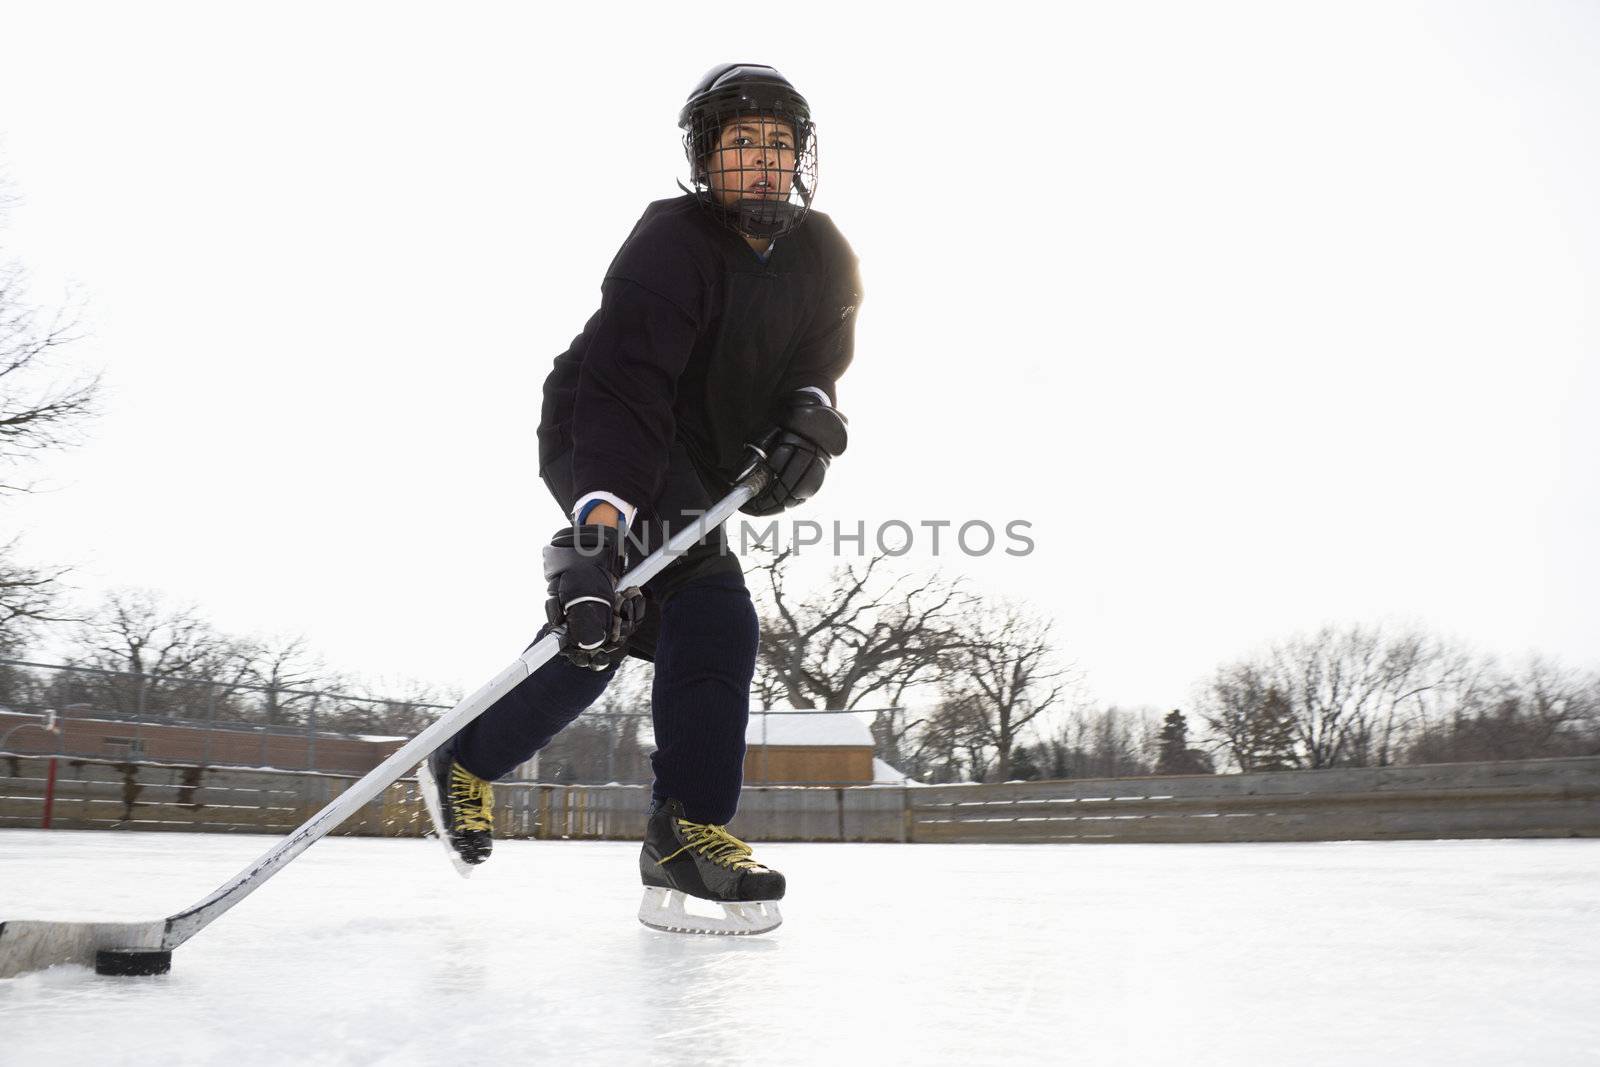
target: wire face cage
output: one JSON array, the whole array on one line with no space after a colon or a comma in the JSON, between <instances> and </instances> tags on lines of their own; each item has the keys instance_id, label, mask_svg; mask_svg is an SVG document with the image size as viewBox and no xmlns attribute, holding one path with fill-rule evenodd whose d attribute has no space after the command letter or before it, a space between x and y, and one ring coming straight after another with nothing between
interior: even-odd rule
<instances>
[{"instance_id":1,"label":"wire face cage","mask_svg":"<svg viewBox=\"0 0 1600 1067\"><path fill-rule=\"evenodd\" d=\"M817 139L807 103L774 69L744 65L726 68L707 77L708 86L690 97L679 119L690 169L690 191L729 226L747 237L774 238L798 228L810 206L817 186Z\"/></svg>"}]
</instances>

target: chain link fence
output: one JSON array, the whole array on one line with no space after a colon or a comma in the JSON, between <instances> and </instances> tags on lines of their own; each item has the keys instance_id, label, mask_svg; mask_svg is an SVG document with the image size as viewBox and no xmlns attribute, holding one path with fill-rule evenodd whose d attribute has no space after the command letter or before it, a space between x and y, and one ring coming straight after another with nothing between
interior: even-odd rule
<instances>
[{"instance_id":1,"label":"chain link fence","mask_svg":"<svg viewBox=\"0 0 1600 1067\"><path fill-rule=\"evenodd\" d=\"M334 691L55 664L0 657L0 751L137 762L181 761L204 765L248 766L347 773L364 773L439 714L447 705L361 696Z\"/></svg>"},{"instance_id":2,"label":"chain link fence","mask_svg":"<svg viewBox=\"0 0 1600 1067\"><path fill-rule=\"evenodd\" d=\"M371 769L451 705L359 695L331 690L155 674L0 658L0 754L41 755L136 764L159 763L207 767L245 767L360 775ZM654 746L646 686L638 695L641 707L623 701L590 708L535 758L513 773L512 779L564 785L647 785L653 778L650 756ZM817 712L777 710L756 712L752 745L766 741L770 723L790 722ZM753 760L748 776L753 785L785 780L763 756Z\"/></svg>"}]
</instances>

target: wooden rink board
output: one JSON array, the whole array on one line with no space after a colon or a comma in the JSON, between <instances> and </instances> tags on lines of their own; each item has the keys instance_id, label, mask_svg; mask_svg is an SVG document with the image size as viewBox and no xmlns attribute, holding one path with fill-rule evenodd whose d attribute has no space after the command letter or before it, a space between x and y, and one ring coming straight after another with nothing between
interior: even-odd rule
<instances>
[{"instance_id":1,"label":"wooden rink board","mask_svg":"<svg viewBox=\"0 0 1600 1067\"><path fill-rule=\"evenodd\" d=\"M1106 779L924 787L748 787L733 832L754 841L794 841L1163 843L1600 836L1600 756L1564 759L1229 775ZM65 829L121 829L285 834L309 818L357 778L312 772L61 758L58 762L52 825ZM503 838L639 840L644 830L650 791L639 785L577 786L513 782L496 784L496 832ZM0 828L40 826L49 762L46 757L0 755ZM394 783L335 832L362 836L417 836L429 827L413 779Z\"/></svg>"},{"instance_id":2,"label":"wooden rink board","mask_svg":"<svg viewBox=\"0 0 1600 1067\"><path fill-rule=\"evenodd\" d=\"M1245 774L932 787L908 793L915 841L1231 842L1578 836L1600 836L1600 757Z\"/></svg>"}]
</instances>

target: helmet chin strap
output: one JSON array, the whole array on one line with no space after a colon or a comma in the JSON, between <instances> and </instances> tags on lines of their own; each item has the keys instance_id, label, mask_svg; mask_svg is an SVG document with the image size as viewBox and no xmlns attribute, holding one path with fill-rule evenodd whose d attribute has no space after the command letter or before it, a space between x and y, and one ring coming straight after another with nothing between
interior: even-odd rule
<instances>
[{"instance_id":1,"label":"helmet chin strap","mask_svg":"<svg viewBox=\"0 0 1600 1067\"><path fill-rule=\"evenodd\" d=\"M730 228L747 237L770 239L783 236L797 227L806 212L806 205L798 205L785 201L774 201L759 199L739 199L732 206L720 204L708 190L690 188L679 179L676 183L680 190L695 197Z\"/></svg>"},{"instance_id":2,"label":"helmet chin strap","mask_svg":"<svg viewBox=\"0 0 1600 1067\"><path fill-rule=\"evenodd\" d=\"M746 236L758 238L773 238L781 236L793 229L799 220L801 209L785 201L774 201L755 199L741 199L736 201L729 213L735 226Z\"/></svg>"}]
</instances>

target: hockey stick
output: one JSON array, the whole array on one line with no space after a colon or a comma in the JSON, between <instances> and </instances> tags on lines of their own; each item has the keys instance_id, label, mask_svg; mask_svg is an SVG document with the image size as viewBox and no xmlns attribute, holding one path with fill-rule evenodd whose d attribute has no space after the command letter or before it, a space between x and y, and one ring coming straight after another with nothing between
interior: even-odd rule
<instances>
[{"instance_id":1,"label":"hockey stick","mask_svg":"<svg viewBox=\"0 0 1600 1067\"><path fill-rule=\"evenodd\" d=\"M172 952L254 891L312 844L326 835L558 653L559 635L552 632L532 645L501 673L417 735L215 892L187 909L160 920L130 923L101 923L42 921L0 921L0 980L62 963L94 965L101 974L140 975L166 973ZM621 578L618 587L642 586L721 524L764 487L770 474L759 463L747 470L729 494Z\"/></svg>"}]
</instances>

